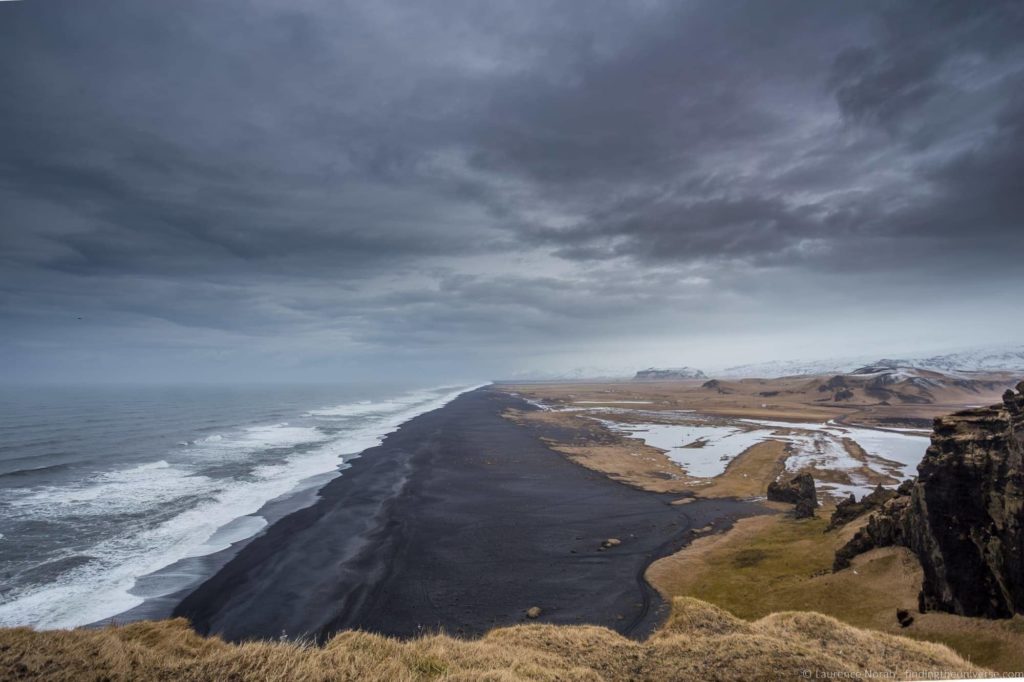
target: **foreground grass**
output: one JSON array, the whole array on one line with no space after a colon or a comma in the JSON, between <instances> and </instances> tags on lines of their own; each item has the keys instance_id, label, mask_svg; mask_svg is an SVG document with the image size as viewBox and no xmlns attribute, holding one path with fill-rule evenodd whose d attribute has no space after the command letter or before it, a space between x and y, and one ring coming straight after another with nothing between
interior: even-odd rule
<instances>
[{"instance_id":1,"label":"foreground grass","mask_svg":"<svg viewBox=\"0 0 1024 682\"><path fill-rule=\"evenodd\" d=\"M706 600L748 620L760 619L773 612L792 610L818 611L852 625L948 645L968 660L1001 671L1024 671L1024 619L998 621L962 617L941 613L916 614L917 595L921 582L921 569L914 555L903 548L877 549L856 559L851 568L834 574L830 572L834 551L856 531L855 525L825 534L826 518L797 521L785 515L741 519L729 533L699 539L682 552L653 563L646 576L665 596L691 596ZM900 628L894 615L897 608L911 610L916 622L907 629Z\"/></svg>"},{"instance_id":2,"label":"foreground grass","mask_svg":"<svg viewBox=\"0 0 1024 682\"><path fill-rule=\"evenodd\" d=\"M846 673L895 671L900 679L918 679L936 670L973 674L983 673L943 646L852 628L824 615L809 613L779 613L749 623L699 600L676 599L667 626L646 642L632 641L604 628L583 626L525 625L494 630L482 639L470 642L436 634L405 642L365 633L345 631L320 648L281 642L259 642L236 645L196 635L183 620L147 622L95 630L35 632L27 628L0 630L0 678L15 680L398 680L731 680L805 679L817 673Z\"/></svg>"}]
</instances>

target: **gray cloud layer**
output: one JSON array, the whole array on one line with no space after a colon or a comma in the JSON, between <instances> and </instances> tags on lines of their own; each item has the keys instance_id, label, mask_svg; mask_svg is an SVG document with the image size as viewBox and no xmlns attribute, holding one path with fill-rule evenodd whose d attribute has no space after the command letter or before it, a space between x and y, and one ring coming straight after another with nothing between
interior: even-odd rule
<instances>
[{"instance_id":1,"label":"gray cloud layer","mask_svg":"<svg viewBox=\"0 0 1024 682\"><path fill-rule=\"evenodd\" d=\"M137 2L30 0L0 4L0 347L0 370L12 378L214 378L333 379L382 371L477 377L554 364L738 363L797 353L829 354L1002 341L1024 332L1019 297L1024 237L1024 3L1012 2L525 2L350 3L321 1Z\"/></svg>"}]
</instances>

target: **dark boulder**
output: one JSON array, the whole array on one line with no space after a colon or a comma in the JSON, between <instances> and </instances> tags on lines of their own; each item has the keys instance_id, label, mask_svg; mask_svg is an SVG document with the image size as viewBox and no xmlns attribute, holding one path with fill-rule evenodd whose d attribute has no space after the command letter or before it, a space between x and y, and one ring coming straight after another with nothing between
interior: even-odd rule
<instances>
[{"instance_id":1,"label":"dark boulder","mask_svg":"<svg viewBox=\"0 0 1024 682\"><path fill-rule=\"evenodd\" d=\"M801 473L786 482L774 481L769 484L767 491L767 496L769 500L787 503L795 505L795 512L796 518L806 518L814 516L814 510L818 506L814 479L809 473Z\"/></svg>"},{"instance_id":2,"label":"dark boulder","mask_svg":"<svg viewBox=\"0 0 1024 682\"><path fill-rule=\"evenodd\" d=\"M725 394L731 392L722 386L721 380L713 379L703 383L702 386L703 389L713 390L721 394Z\"/></svg>"}]
</instances>

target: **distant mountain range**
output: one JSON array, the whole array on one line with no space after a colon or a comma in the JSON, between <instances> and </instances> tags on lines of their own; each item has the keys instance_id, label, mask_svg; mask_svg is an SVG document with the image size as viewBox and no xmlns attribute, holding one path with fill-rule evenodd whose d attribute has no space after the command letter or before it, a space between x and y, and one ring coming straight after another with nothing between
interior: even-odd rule
<instances>
[{"instance_id":1,"label":"distant mountain range","mask_svg":"<svg viewBox=\"0 0 1024 682\"><path fill-rule=\"evenodd\" d=\"M926 404L940 402L969 402L973 395L1006 389L1007 382L990 373L959 370L945 371L912 366L907 360L884 359L847 373L835 374L826 381L810 379L818 384L814 389L823 396L818 401L867 403L878 401L882 404L902 404L913 403Z\"/></svg>"},{"instance_id":2,"label":"distant mountain range","mask_svg":"<svg viewBox=\"0 0 1024 682\"><path fill-rule=\"evenodd\" d=\"M813 360L782 360L733 366L714 371L704 371L691 367L651 367L633 372L619 368L597 367L579 367L561 371L519 371L504 379L515 381L545 381L618 380L632 377L640 380L726 378L775 378L787 376L846 374L867 366L905 367L951 374L981 372L1019 372L1024 376L1024 346L975 348L931 356L912 356L896 359L879 359L875 356L853 356Z\"/></svg>"},{"instance_id":3,"label":"distant mountain range","mask_svg":"<svg viewBox=\"0 0 1024 682\"><path fill-rule=\"evenodd\" d=\"M904 367L935 371L948 374L1003 371L1014 372L1024 372L1024 346L972 349L939 355L876 360L868 356L826 359L814 361L800 360L779 361L733 366L710 374L717 377L740 378L771 378L790 376L849 373L868 366Z\"/></svg>"}]
</instances>

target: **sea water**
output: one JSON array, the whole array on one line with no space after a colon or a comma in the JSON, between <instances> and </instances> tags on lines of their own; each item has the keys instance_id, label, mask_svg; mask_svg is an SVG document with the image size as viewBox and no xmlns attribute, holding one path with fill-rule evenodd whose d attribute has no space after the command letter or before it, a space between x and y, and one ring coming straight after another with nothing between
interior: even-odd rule
<instances>
[{"instance_id":1,"label":"sea water","mask_svg":"<svg viewBox=\"0 0 1024 682\"><path fill-rule=\"evenodd\" d=\"M58 628L93 623L119 615L154 597L178 591L197 581L196 574L165 574L158 580L144 578L186 559L212 554L259 532L269 522L263 510L289 499L313 502L312 491L343 471L347 463L411 417L442 406L469 387L444 387L414 390L392 386L305 387L133 387L0 389L0 624Z\"/></svg>"}]
</instances>

